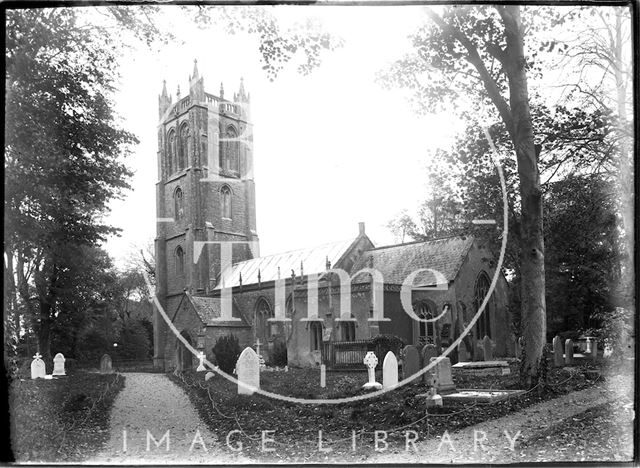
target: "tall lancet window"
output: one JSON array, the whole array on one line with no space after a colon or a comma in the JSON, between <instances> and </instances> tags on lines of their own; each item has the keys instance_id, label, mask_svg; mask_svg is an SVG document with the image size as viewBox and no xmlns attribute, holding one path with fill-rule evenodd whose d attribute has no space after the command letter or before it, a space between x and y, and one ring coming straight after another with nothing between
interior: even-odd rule
<instances>
[{"instance_id":1,"label":"tall lancet window","mask_svg":"<svg viewBox=\"0 0 640 468\"><path fill-rule=\"evenodd\" d=\"M177 188L174 193L174 217L176 221L182 219L184 216L184 199L182 190L179 188Z\"/></svg>"},{"instance_id":2,"label":"tall lancet window","mask_svg":"<svg viewBox=\"0 0 640 468\"><path fill-rule=\"evenodd\" d=\"M174 161L175 155L175 132L172 130L169 135L167 141L166 162L167 160L167 172L170 176L174 171L175 165Z\"/></svg>"},{"instance_id":3,"label":"tall lancet window","mask_svg":"<svg viewBox=\"0 0 640 468\"><path fill-rule=\"evenodd\" d=\"M180 170L184 169L186 167L187 163L189 144L189 130L187 125L183 125L180 131L178 146L178 154L177 169Z\"/></svg>"},{"instance_id":4,"label":"tall lancet window","mask_svg":"<svg viewBox=\"0 0 640 468\"><path fill-rule=\"evenodd\" d=\"M185 274L184 273L184 252L181 246L177 246L175 253L176 271L176 275L180 276Z\"/></svg>"},{"instance_id":5,"label":"tall lancet window","mask_svg":"<svg viewBox=\"0 0 640 468\"><path fill-rule=\"evenodd\" d=\"M476 281L474 296L474 306L476 313L489 291L490 280L485 272L481 272ZM485 335L491 338L490 314L491 314L491 300L489 300L479 319L476 323L477 339L483 339Z\"/></svg>"},{"instance_id":6,"label":"tall lancet window","mask_svg":"<svg viewBox=\"0 0 640 468\"><path fill-rule=\"evenodd\" d=\"M223 218L231 218L232 211L231 202L231 191L229 187L225 185L221 189L221 210Z\"/></svg>"},{"instance_id":7,"label":"tall lancet window","mask_svg":"<svg viewBox=\"0 0 640 468\"><path fill-rule=\"evenodd\" d=\"M238 134L234 127L231 126L227 128L226 137L226 147L228 170L237 172L239 169L239 149Z\"/></svg>"}]
</instances>

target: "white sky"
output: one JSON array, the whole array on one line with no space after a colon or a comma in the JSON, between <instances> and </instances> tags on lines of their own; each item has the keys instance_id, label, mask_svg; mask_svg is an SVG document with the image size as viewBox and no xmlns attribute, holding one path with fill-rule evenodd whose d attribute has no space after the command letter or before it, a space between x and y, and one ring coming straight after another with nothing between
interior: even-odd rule
<instances>
[{"instance_id":1,"label":"white sky","mask_svg":"<svg viewBox=\"0 0 640 468\"><path fill-rule=\"evenodd\" d=\"M358 221L365 221L367 233L377 246L396 242L384 225L402 209L414 210L425 195L425 180L430 150L451 144L457 125L450 116L418 117L411 109L404 93L383 89L374 79L377 72L412 49L408 37L425 18L420 7L388 7L276 7L287 19L321 15L326 29L344 38L344 47L325 55L321 66L309 76L300 76L292 65L274 82L270 82L261 67L256 39L240 35L232 36L175 25L173 31L187 43L165 47L157 54L142 48L132 51L122 62L122 78L116 106L125 127L136 134L140 141L127 163L135 172L125 199L113 203L108 222L122 229L122 236L109 239L105 247L121 267L129 255L153 239L156 231L155 184L157 177L157 102L164 78L174 99L178 84L184 97L188 91L188 79L196 58L207 92L217 95L222 80L227 99L237 90L241 75L251 96L251 108L254 126L254 156L258 230L262 255L353 237L358 234Z\"/></svg>"}]
</instances>

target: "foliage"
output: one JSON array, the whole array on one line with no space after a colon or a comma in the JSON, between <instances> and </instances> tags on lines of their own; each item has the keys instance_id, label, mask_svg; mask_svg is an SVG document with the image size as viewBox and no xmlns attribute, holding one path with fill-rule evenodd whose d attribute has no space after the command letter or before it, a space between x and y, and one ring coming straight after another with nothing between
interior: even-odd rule
<instances>
[{"instance_id":1,"label":"foliage","mask_svg":"<svg viewBox=\"0 0 640 468\"><path fill-rule=\"evenodd\" d=\"M217 364L221 370L228 374L232 375L241 352L241 349L238 338L233 334L229 334L218 339L212 349Z\"/></svg>"},{"instance_id":2,"label":"foliage","mask_svg":"<svg viewBox=\"0 0 640 468\"><path fill-rule=\"evenodd\" d=\"M14 455L18 462L43 463L80 462L88 459L106 445L109 435L109 414L116 396L124 387L124 377L116 374L110 375L79 372L68 373L67 377L48 381L40 379L14 380L10 386L9 393L12 426L11 439Z\"/></svg>"},{"instance_id":3,"label":"foliage","mask_svg":"<svg viewBox=\"0 0 640 468\"><path fill-rule=\"evenodd\" d=\"M404 347L405 343L401 338L395 335L387 334L381 334L376 336L371 340L375 348L376 352L381 359L383 359L389 351L393 352L399 360L399 351Z\"/></svg>"},{"instance_id":4,"label":"foliage","mask_svg":"<svg viewBox=\"0 0 640 468\"><path fill-rule=\"evenodd\" d=\"M633 350L629 349L631 338L635 336L634 329L633 316L630 310L621 307L617 307L610 311L604 311L593 314L592 319L597 322L597 326L584 329L583 334L596 337L600 343L601 350L606 347L612 350L611 358L615 360L620 360L625 356L632 355Z\"/></svg>"},{"instance_id":5,"label":"foliage","mask_svg":"<svg viewBox=\"0 0 640 468\"><path fill-rule=\"evenodd\" d=\"M125 322L121 330L115 355L119 359L146 359L151 357L152 353L152 347L148 335L148 331L138 319Z\"/></svg>"},{"instance_id":6,"label":"foliage","mask_svg":"<svg viewBox=\"0 0 640 468\"><path fill-rule=\"evenodd\" d=\"M276 340L273 345L273 349L269 352L269 360L268 364L271 366L277 366L282 367L288 365L287 347L286 343L281 340Z\"/></svg>"}]
</instances>

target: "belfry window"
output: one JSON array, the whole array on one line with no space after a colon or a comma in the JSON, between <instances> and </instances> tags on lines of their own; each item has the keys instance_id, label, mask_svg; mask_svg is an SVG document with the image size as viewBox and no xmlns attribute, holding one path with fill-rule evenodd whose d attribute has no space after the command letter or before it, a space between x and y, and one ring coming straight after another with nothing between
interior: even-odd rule
<instances>
[{"instance_id":1,"label":"belfry window","mask_svg":"<svg viewBox=\"0 0 640 468\"><path fill-rule=\"evenodd\" d=\"M175 156L175 132L171 131L168 137L167 142L166 160L167 162L167 171L169 175L173 173L173 170L175 166L174 160Z\"/></svg>"},{"instance_id":2,"label":"belfry window","mask_svg":"<svg viewBox=\"0 0 640 468\"><path fill-rule=\"evenodd\" d=\"M222 169L228 171L239 171L239 149L238 134L234 127L230 126L225 131L222 154Z\"/></svg>"},{"instance_id":3,"label":"belfry window","mask_svg":"<svg viewBox=\"0 0 640 468\"><path fill-rule=\"evenodd\" d=\"M225 185L221 189L221 212L223 218L231 218L231 212L232 214L231 205L231 191L229 187Z\"/></svg>"},{"instance_id":4,"label":"belfry window","mask_svg":"<svg viewBox=\"0 0 640 468\"><path fill-rule=\"evenodd\" d=\"M183 125L180 131L178 146L178 154L177 169L181 170L185 168L187 164L189 141L189 130L187 125Z\"/></svg>"},{"instance_id":5,"label":"belfry window","mask_svg":"<svg viewBox=\"0 0 640 468\"><path fill-rule=\"evenodd\" d=\"M174 216L176 221L184 217L184 206L183 193L181 189L177 188L174 193Z\"/></svg>"},{"instance_id":6,"label":"belfry window","mask_svg":"<svg viewBox=\"0 0 640 468\"><path fill-rule=\"evenodd\" d=\"M184 275L184 252L181 246L177 246L175 253L176 271L177 276L178 275Z\"/></svg>"}]
</instances>

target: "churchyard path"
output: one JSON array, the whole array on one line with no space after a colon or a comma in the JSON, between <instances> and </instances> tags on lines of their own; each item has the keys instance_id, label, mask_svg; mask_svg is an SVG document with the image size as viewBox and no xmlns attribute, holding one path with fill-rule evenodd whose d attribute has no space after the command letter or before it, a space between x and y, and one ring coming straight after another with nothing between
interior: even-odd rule
<instances>
[{"instance_id":1,"label":"churchyard path","mask_svg":"<svg viewBox=\"0 0 640 468\"><path fill-rule=\"evenodd\" d=\"M558 398L539 403L504 417L488 421L456 431L449 431L449 439L438 437L415 443L415 447L404 447L379 453L368 458L366 463L435 463L442 464L481 463L514 463L532 461L531 456L535 455L530 447L524 447L528 443L551 437L555 429L568 419L593 408L612 402L630 408L633 404L633 377L625 376L615 376L605 383L581 391L573 392ZM560 453L548 453L548 461L558 460ZM632 430L632 415L627 429ZM603 458L607 460L607 454L603 454Z\"/></svg>"},{"instance_id":2,"label":"churchyard path","mask_svg":"<svg viewBox=\"0 0 640 468\"><path fill-rule=\"evenodd\" d=\"M219 464L242 463L247 461L241 456L235 456L220 448L220 444L202 421L185 393L163 374L141 373L125 373L125 386L115 400L110 419L110 438L105 448L96 456L84 462L92 464L137 464L141 463L162 464ZM168 430L168 437L161 440ZM170 446L167 451L167 438Z\"/></svg>"}]
</instances>

